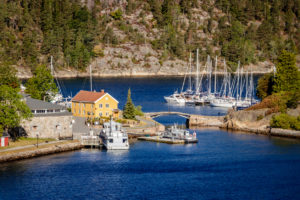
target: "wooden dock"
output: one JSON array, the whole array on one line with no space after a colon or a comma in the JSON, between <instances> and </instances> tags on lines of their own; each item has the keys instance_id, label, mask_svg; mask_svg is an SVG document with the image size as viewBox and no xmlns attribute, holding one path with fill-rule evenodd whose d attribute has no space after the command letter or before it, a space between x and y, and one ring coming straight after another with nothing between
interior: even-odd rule
<instances>
[{"instance_id":1,"label":"wooden dock","mask_svg":"<svg viewBox=\"0 0 300 200\"><path fill-rule=\"evenodd\" d=\"M89 147L100 147L102 145L99 137L97 136L81 136L80 142L82 146Z\"/></svg>"},{"instance_id":2,"label":"wooden dock","mask_svg":"<svg viewBox=\"0 0 300 200\"><path fill-rule=\"evenodd\" d=\"M162 138L157 136L153 136L151 137L139 137L138 140L148 141L153 142L163 143L172 144L185 144L186 142L184 140L174 139L173 140L168 138Z\"/></svg>"}]
</instances>

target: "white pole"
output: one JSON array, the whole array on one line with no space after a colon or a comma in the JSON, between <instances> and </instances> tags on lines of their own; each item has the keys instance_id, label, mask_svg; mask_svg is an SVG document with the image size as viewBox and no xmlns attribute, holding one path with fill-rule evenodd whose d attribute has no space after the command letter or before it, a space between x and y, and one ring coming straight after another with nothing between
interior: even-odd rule
<instances>
[{"instance_id":1,"label":"white pole","mask_svg":"<svg viewBox=\"0 0 300 200\"><path fill-rule=\"evenodd\" d=\"M210 56L208 56L208 65L209 69L208 67L209 71L208 69L209 73L209 82L208 91L208 95L212 94L211 93L211 82L212 68L212 62L210 58Z\"/></svg>"},{"instance_id":2,"label":"white pole","mask_svg":"<svg viewBox=\"0 0 300 200\"><path fill-rule=\"evenodd\" d=\"M199 70L198 55L198 51L199 51L197 48L196 55L196 71L197 69L196 76L196 94L200 93L199 92Z\"/></svg>"},{"instance_id":3,"label":"white pole","mask_svg":"<svg viewBox=\"0 0 300 200\"><path fill-rule=\"evenodd\" d=\"M228 77L227 77L226 62L224 58L224 97L226 97L227 93L227 89L228 79L227 81Z\"/></svg>"},{"instance_id":4,"label":"white pole","mask_svg":"<svg viewBox=\"0 0 300 200\"><path fill-rule=\"evenodd\" d=\"M215 69L215 78L214 82L215 80L214 85L214 93L216 96L217 89L216 91L217 83L217 68L218 58L216 55Z\"/></svg>"},{"instance_id":5,"label":"white pole","mask_svg":"<svg viewBox=\"0 0 300 200\"><path fill-rule=\"evenodd\" d=\"M51 56L50 65L51 73L53 77L54 75L53 62L53 56Z\"/></svg>"},{"instance_id":6,"label":"white pole","mask_svg":"<svg viewBox=\"0 0 300 200\"><path fill-rule=\"evenodd\" d=\"M90 66L90 90L92 93L92 69L90 64L89 68Z\"/></svg>"},{"instance_id":7,"label":"white pole","mask_svg":"<svg viewBox=\"0 0 300 200\"><path fill-rule=\"evenodd\" d=\"M192 70L192 66L191 62L192 58L191 51L190 53L189 63L190 69L189 82L189 90L191 93L192 89L192 82L191 78Z\"/></svg>"}]
</instances>

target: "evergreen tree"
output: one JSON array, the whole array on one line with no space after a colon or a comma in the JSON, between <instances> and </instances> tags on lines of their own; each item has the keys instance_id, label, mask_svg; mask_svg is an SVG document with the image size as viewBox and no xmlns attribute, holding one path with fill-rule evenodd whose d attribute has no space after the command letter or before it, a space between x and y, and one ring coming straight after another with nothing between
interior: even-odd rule
<instances>
[{"instance_id":1,"label":"evergreen tree","mask_svg":"<svg viewBox=\"0 0 300 200\"><path fill-rule=\"evenodd\" d=\"M272 94L273 93L274 77L273 73L272 73L264 75L260 78L259 78L258 82L256 95L261 99L263 99L268 96Z\"/></svg>"},{"instance_id":2,"label":"evergreen tree","mask_svg":"<svg viewBox=\"0 0 300 200\"><path fill-rule=\"evenodd\" d=\"M135 115L136 111L135 112L135 107L131 99L131 92L130 87L128 91L127 101L124 107L123 112L123 117L126 119L135 119Z\"/></svg>"},{"instance_id":3,"label":"evergreen tree","mask_svg":"<svg viewBox=\"0 0 300 200\"><path fill-rule=\"evenodd\" d=\"M281 55L278 57L274 82L275 82L274 87L274 91L277 92L286 91L290 92L294 92L300 94L300 72L299 72L297 67L296 66L296 62L295 55L292 53L285 51L283 51Z\"/></svg>"}]
</instances>

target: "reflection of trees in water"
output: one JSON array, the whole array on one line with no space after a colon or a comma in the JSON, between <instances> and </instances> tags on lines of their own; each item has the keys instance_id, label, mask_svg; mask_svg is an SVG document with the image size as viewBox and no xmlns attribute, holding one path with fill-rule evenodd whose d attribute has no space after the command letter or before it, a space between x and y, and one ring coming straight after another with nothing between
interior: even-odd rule
<instances>
[{"instance_id":1,"label":"reflection of trees in water","mask_svg":"<svg viewBox=\"0 0 300 200\"><path fill-rule=\"evenodd\" d=\"M291 138L286 138L276 137L272 136L271 138L270 136L270 140L274 145L284 147L289 147L294 145L298 145L300 144L300 140Z\"/></svg>"}]
</instances>

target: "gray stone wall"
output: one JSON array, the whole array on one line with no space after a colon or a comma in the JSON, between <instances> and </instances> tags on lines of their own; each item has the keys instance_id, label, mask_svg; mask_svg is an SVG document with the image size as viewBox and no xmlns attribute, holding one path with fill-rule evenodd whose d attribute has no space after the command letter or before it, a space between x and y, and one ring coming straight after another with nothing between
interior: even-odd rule
<instances>
[{"instance_id":1,"label":"gray stone wall","mask_svg":"<svg viewBox=\"0 0 300 200\"><path fill-rule=\"evenodd\" d=\"M63 138L68 138L72 137L72 117L71 115L68 115L64 116L35 116L33 117L29 120L23 122L22 124L23 128L27 131L28 137L33 137L33 138L37 137L37 133L38 134L40 138L52 138L56 139Z\"/></svg>"}]
</instances>

